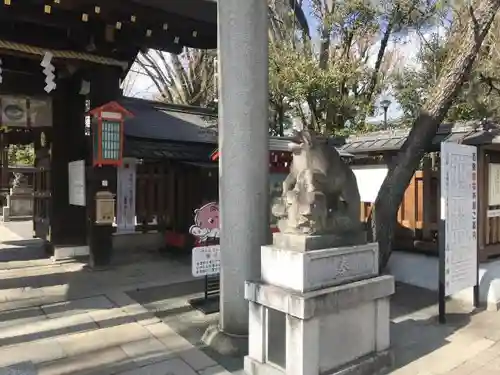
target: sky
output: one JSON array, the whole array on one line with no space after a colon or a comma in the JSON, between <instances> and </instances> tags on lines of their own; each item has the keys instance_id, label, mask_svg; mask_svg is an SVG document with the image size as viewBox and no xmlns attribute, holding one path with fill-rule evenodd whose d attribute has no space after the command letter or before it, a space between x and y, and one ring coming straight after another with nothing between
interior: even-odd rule
<instances>
[{"instance_id":1,"label":"sky","mask_svg":"<svg viewBox=\"0 0 500 375\"><path fill-rule=\"evenodd\" d=\"M158 92L153 82L142 70L137 63L134 63L129 74L124 81L123 86L125 95L129 96L152 99ZM400 63L405 65L412 64L417 64L417 54L421 45L420 37L414 32L410 32L406 35L401 37L397 41L390 41L388 50L397 50L399 56L403 57ZM382 108L378 103L382 100L387 99L391 101L388 111L388 120L395 120L400 118L403 114L400 106L390 92L386 92L379 96L377 106L378 110L375 116L368 119L369 123L382 123L384 117ZM317 23L311 13L307 6L305 6L305 12L312 30L316 29ZM373 54L368 63L374 65L379 45L379 42L372 47ZM430 29L423 35L428 38L434 30Z\"/></svg>"}]
</instances>

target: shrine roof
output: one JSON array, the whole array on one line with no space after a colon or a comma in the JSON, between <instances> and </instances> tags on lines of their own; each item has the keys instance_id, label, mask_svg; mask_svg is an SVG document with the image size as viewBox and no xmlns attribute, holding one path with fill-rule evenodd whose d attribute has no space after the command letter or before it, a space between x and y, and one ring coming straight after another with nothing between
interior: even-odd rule
<instances>
[{"instance_id":1,"label":"shrine roof","mask_svg":"<svg viewBox=\"0 0 500 375\"><path fill-rule=\"evenodd\" d=\"M142 147L148 152L133 150L134 155L128 156L140 157L135 155L155 154L159 157L167 157L172 153L179 152L179 147L175 146L172 150L163 147L162 143L182 143L186 148L184 156L178 155L171 158L180 159L185 157L189 160L210 160L210 155L217 146L218 139L217 126L217 113L215 109L165 103L135 98L124 97L116 101L135 116L126 120L124 130L127 141L125 148L128 154L127 147L137 148ZM269 137L269 150L273 152L288 152L288 145L293 139L289 137ZM204 144L212 148L205 159L196 159L193 155L186 157L192 152L186 149L192 147L200 150L198 156L205 152ZM338 150L343 157L353 156L342 150Z\"/></svg>"},{"instance_id":2,"label":"shrine roof","mask_svg":"<svg viewBox=\"0 0 500 375\"><path fill-rule=\"evenodd\" d=\"M432 146L427 152L438 151L441 142L453 142L474 145L479 145L490 144L496 136L500 135L500 124L489 120L484 120L480 121L473 121L441 124L433 140ZM352 154L372 153L383 152L396 152L400 149L408 137L410 129L395 129L393 130L384 130L351 137L347 138L340 147L343 150Z\"/></svg>"},{"instance_id":3,"label":"shrine roof","mask_svg":"<svg viewBox=\"0 0 500 375\"><path fill-rule=\"evenodd\" d=\"M127 137L124 143L125 157L132 157L145 160L151 160L166 159L182 161L197 162L209 162L214 146L215 145L199 143L191 143L169 142Z\"/></svg>"},{"instance_id":4,"label":"shrine roof","mask_svg":"<svg viewBox=\"0 0 500 375\"><path fill-rule=\"evenodd\" d=\"M141 138L159 141L191 142L213 144L217 143L217 134L210 119L215 118L214 110L206 108L169 104L133 98L124 97L117 102L132 113L134 117L126 120L124 132L127 137Z\"/></svg>"},{"instance_id":5,"label":"shrine roof","mask_svg":"<svg viewBox=\"0 0 500 375\"><path fill-rule=\"evenodd\" d=\"M183 47L206 49L215 49L217 45L217 0L74 0L52 1L24 0L5 2L0 5L0 39L2 51L10 54L33 53L28 49L34 47L63 53L67 51L90 54L106 58L111 58L128 63L133 61L138 51L150 48L179 54ZM38 58L36 53L32 58Z\"/></svg>"}]
</instances>

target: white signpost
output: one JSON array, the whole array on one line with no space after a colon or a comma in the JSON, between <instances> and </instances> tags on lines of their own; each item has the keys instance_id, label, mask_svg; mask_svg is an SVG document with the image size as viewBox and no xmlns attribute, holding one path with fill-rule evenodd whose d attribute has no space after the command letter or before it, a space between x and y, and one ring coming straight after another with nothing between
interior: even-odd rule
<instances>
[{"instance_id":1,"label":"white signpost","mask_svg":"<svg viewBox=\"0 0 500 375\"><path fill-rule=\"evenodd\" d=\"M447 142L442 142L441 147L441 176L440 183L441 205L440 209L441 215L439 236L440 252L439 318L441 322L445 322L445 297L474 286L474 305L478 304L478 266L477 243L477 160L476 147Z\"/></svg>"},{"instance_id":2,"label":"white signpost","mask_svg":"<svg viewBox=\"0 0 500 375\"><path fill-rule=\"evenodd\" d=\"M117 233L129 233L135 231L136 217L136 159L124 159L124 165L117 168L117 214L116 212L117 220Z\"/></svg>"},{"instance_id":3,"label":"white signpost","mask_svg":"<svg viewBox=\"0 0 500 375\"><path fill-rule=\"evenodd\" d=\"M68 163L68 170L69 192L69 204L77 206L86 206L86 202L85 187L86 184L85 179L85 160L79 160L77 161L73 161Z\"/></svg>"},{"instance_id":4,"label":"white signpost","mask_svg":"<svg viewBox=\"0 0 500 375\"><path fill-rule=\"evenodd\" d=\"M220 245L211 245L209 246L204 246L196 247L192 249L192 276L197 277L215 275L220 273Z\"/></svg>"}]
</instances>

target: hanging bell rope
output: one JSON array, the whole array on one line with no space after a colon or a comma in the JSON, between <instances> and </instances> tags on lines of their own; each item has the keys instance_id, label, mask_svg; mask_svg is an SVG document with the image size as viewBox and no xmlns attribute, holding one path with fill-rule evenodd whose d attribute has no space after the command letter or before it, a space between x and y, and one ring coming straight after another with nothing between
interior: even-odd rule
<instances>
[{"instance_id":1,"label":"hanging bell rope","mask_svg":"<svg viewBox=\"0 0 500 375\"><path fill-rule=\"evenodd\" d=\"M124 70L128 69L129 63L111 58L73 51L64 51L47 49L24 44L12 42L0 39L0 49L26 53L40 56L44 56L46 52L50 51L55 59L62 59L86 61L89 62L103 65L116 66L120 67Z\"/></svg>"}]
</instances>

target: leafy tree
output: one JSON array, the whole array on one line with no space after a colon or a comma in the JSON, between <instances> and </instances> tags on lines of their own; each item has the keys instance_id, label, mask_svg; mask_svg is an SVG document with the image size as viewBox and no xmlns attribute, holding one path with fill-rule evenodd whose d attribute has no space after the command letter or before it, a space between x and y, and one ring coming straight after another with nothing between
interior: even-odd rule
<instances>
[{"instance_id":1,"label":"leafy tree","mask_svg":"<svg viewBox=\"0 0 500 375\"><path fill-rule=\"evenodd\" d=\"M27 165L31 166L34 165L35 158L35 154L33 144L27 145L10 145L8 151L8 161L9 165Z\"/></svg>"},{"instance_id":2,"label":"leafy tree","mask_svg":"<svg viewBox=\"0 0 500 375\"><path fill-rule=\"evenodd\" d=\"M472 70L465 80L461 91L453 103L446 116L446 121L475 120L486 118L500 120L500 78L497 67L500 62L500 56L496 51L496 44L500 37L499 26L500 26L498 16L494 21L490 31L486 37ZM436 85L439 74L446 62L452 46L447 42L447 38L453 26L454 22L440 35L434 33L428 38L421 37L422 43L421 48L417 57L418 65L406 68L393 76L395 95L403 110L405 117L410 121L416 118L422 105L425 101L425 96L429 89ZM455 21L459 23L459 18Z\"/></svg>"},{"instance_id":3,"label":"leafy tree","mask_svg":"<svg viewBox=\"0 0 500 375\"><path fill-rule=\"evenodd\" d=\"M323 0L310 0L300 4L303 14L306 8L311 9L313 20L318 26L319 46L313 42L311 27L303 22L293 22L299 19L296 5L292 12L286 14L274 12L273 17L279 17L280 21L273 24L279 31L273 31L270 46L270 100L280 105L283 98L289 99L287 103L294 115L306 126L323 133L337 133L343 131L364 128L366 117L373 115L375 98L388 87L389 79L388 74L395 62L396 58L394 51L389 49L389 43L411 28L422 26L430 22L438 12L436 4L420 0L389 0L378 3L373 3L354 0L343 1ZM375 54L375 62L370 61Z\"/></svg>"},{"instance_id":4,"label":"leafy tree","mask_svg":"<svg viewBox=\"0 0 500 375\"><path fill-rule=\"evenodd\" d=\"M431 144L439 125L445 118L454 101L459 95L464 82L469 78L484 41L489 31L500 6L500 0L477 0L462 5L445 44L443 48L447 51L446 58L441 68L435 85L426 91L423 104L412 124L409 136L398 154L395 162L391 166L378 194L372 214L372 227L375 239L379 242L381 269L387 264L392 248L392 236L396 222L398 209L404 196L405 191L427 148Z\"/></svg>"}]
</instances>

